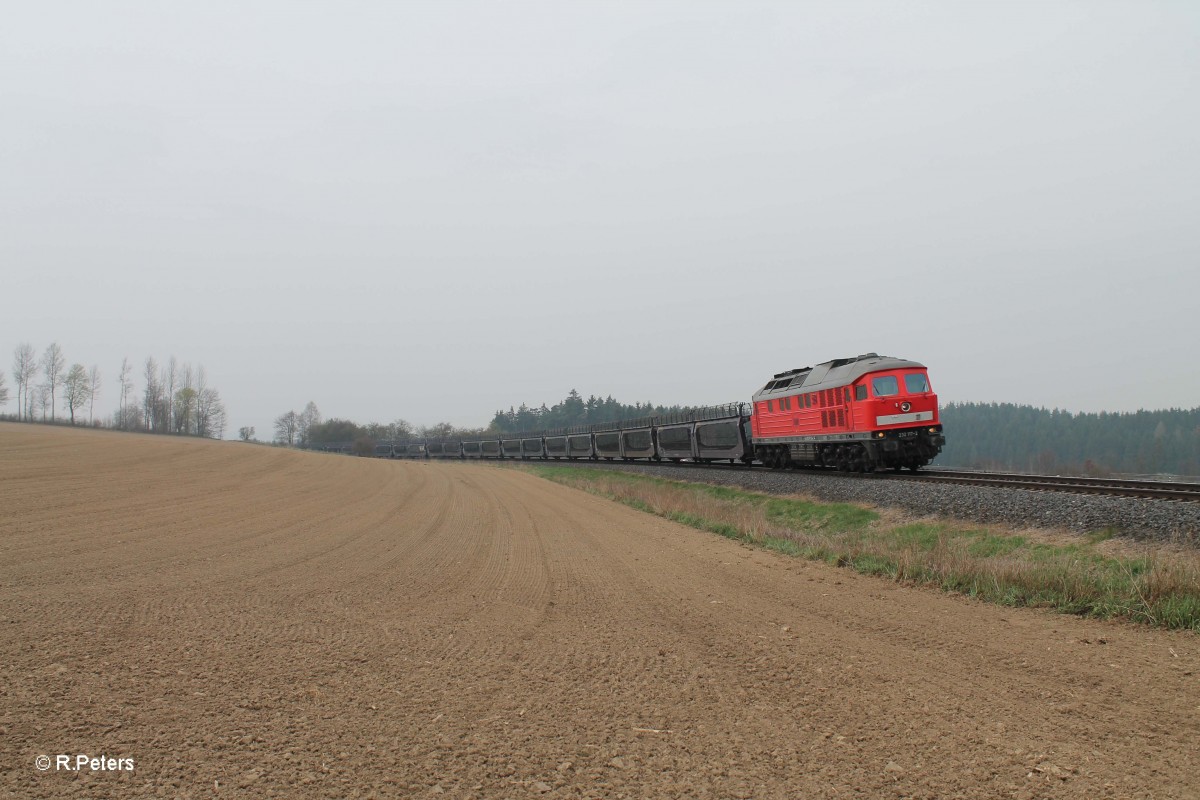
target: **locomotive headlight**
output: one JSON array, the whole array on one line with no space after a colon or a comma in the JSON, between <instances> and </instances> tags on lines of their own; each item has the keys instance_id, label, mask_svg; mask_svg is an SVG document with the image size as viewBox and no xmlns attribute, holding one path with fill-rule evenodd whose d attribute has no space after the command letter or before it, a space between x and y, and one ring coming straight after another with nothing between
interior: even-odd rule
<instances>
[{"instance_id":1,"label":"locomotive headlight","mask_svg":"<svg viewBox=\"0 0 1200 800\"><path fill-rule=\"evenodd\" d=\"M928 430L929 433L936 433L938 432L938 428L934 427L930 427Z\"/></svg>"},{"instance_id":2,"label":"locomotive headlight","mask_svg":"<svg viewBox=\"0 0 1200 800\"><path fill-rule=\"evenodd\" d=\"M880 431L875 434L876 438L885 438L885 432L881 431Z\"/></svg>"},{"instance_id":3,"label":"locomotive headlight","mask_svg":"<svg viewBox=\"0 0 1200 800\"><path fill-rule=\"evenodd\" d=\"M907 412L911 410L911 405L908 401L901 403L900 408L902 412Z\"/></svg>"}]
</instances>

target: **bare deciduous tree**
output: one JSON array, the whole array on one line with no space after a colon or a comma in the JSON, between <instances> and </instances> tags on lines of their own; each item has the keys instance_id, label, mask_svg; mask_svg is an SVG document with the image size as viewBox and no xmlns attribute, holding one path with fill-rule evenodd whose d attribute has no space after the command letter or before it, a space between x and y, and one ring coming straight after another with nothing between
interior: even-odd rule
<instances>
[{"instance_id":1,"label":"bare deciduous tree","mask_svg":"<svg viewBox=\"0 0 1200 800\"><path fill-rule=\"evenodd\" d=\"M175 414L174 401L178 376L178 367L175 355L171 355L167 366L164 368L161 383L164 389L166 406L165 429L169 431L178 431Z\"/></svg>"},{"instance_id":2,"label":"bare deciduous tree","mask_svg":"<svg viewBox=\"0 0 1200 800\"><path fill-rule=\"evenodd\" d=\"M123 430L129 429L130 425L128 403L128 398L132 391L133 385L131 378L131 367L127 358L123 358L119 378L120 398L119 413L117 427Z\"/></svg>"},{"instance_id":3,"label":"bare deciduous tree","mask_svg":"<svg viewBox=\"0 0 1200 800\"><path fill-rule=\"evenodd\" d=\"M145 426L151 431L158 430L160 421L159 415L161 390L159 381L157 364L152 356L147 358L144 369L144 375L146 383L143 402Z\"/></svg>"},{"instance_id":4,"label":"bare deciduous tree","mask_svg":"<svg viewBox=\"0 0 1200 800\"><path fill-rule=\"evenodd\" d=\"M30 404L31 386L32 379L37 370L37 362L36 351L30 343L20 343L14 351L13 375L17 390L18 408L18 416L32 419Z\"/></svg>"},{"instance_id":5,"label":"bare deciduous tree","mask_svg":"<svg viewBox=\"0 0 1200 800\"><path fill-rule=\"evenodd\" d=\"M297 436L298 442L301 447L308 447L311 441L310 432L313 426L321 424L321 415L314 401L309 401L299 416L297 432Z\"/></svg>"},{"instance_id":6,"label":"bare deciduous tree","mask_svg":"<svg viewBox=\"0 0 1200 800\"><path fill-rule=\"evenodd\" d=\"M42 423L46 421L49 410L53 405L51 397L52 397L49 387L44 384L39 384L34 391L34 408L40 411Z\"/></svg>"},{"instance_id":7,"label":"bare deciduous tree","mask_svg":"<svg viewBox=\"0 0 1200 800\"><path fill-rule=\"evenodd\" d=\"M299 420L299 415L294 411L291 410L279 416L275 421L275 441L288 446L293 446L295 442L297 428Z\"/></svg>"},{"instance_id":8,"label":"bare deciduous tree","mask_svg":"<svg viewBox=\"0 0 1200 800\"><path fill-rule=\"evenodd\" d=\"M193 370L190 364L186 363L177 372L177 378L176 383L179 387L172 396L173 400L173 420L172 431L186 435L191 435L195 433L198 392L195 382Z\"/></svg>"},{"instance_id":9,"label":"bare deciduous tree","mask_svg":"<svg viewBox=\"0 0 1200 800\"><path fill-rule=\"evenodd\" d=\"M195 384L196 395L194 410L194 429L195 435L212 438L222 438L226 420L225 408L216 389L207 385L207 374L205 369L201 364L196 371Z\"/></svg>"},{"instance_id":10,"label":"bare deciduous tree","mask_svg":"<svg viewBox=\"0 0 1200 800\"><path fill-rule=\"evenodd\" d=\"M196 406L196 435L216 439L222 438L227 422L226 410L216 389L212 387L205 386L198 391Z\"/></svg>"},{"instance_id":11,"label":"bare deciduous tree","mask_svg":"<svg viewBox=\"0 0 1200 800\"><path fill-rule=\"evenodd\" d=\"M142 417L142 411L140 406L135 404L127 404L123 411L119 410L113 414L113 427L124 430L136 430L144 427Z\"/></svg>"},{"instance_id":12,"label":"bare deciduous tree","mask_svg":"<svg viewBox=\"0 0 1200 800\"><path fill-rule=\"evenodd\" d=\"M9 397L9 390L6 384L4 372L0 370L0 406L6 405Z\"/></svg>"},{"instance_id":13,"label":"bare deciduous tree","mask_svg":"<svg viewBox=\"0 0 1200 800\"><path fill-rule=\"evenodd\" d=\"M239 437L242 441L251 441L255 435L255 426L244 426L238 429Z\"/></svg>"},{"instance_id":14,"label":"bare deciduous tree","mask_svg":"<svg viewBox=\"0 0 1200 800\"><path fill-rule=\"evenodd\" d=\"M42 359L42 366L50 396L50 412L51 420L55 420L56 393L64 378L65 356L62 349L57 342L53 342L46 350Z\"/></svg>"},{"instance_id":15,"label":"bare deciduous tree","mask_svg":"<svg viewBox=\"0 0 1200 800\"><path fill-rule=\"evenodd\" d=\"M89 381L87 371L81 364L76 363L72 365L70 369L66 374L63 384L64 392L64 400L69 411L71 425L75 425L75 411L83 406L88 400Z\"/></svg>"},{"instance_id":16,"label":"bare deciduous tree","mask_svg":"<svg viewBox=\"0 0 1200 800\"><path fill-rule=\"evenodd\" d=\"M447 422L443 422L430 426L425 426L420 429L420 436L427 438L448 438L453 436L457 432L452 424Z\"/></svg>"},{"instance_id":17,"label":"bare deciduous tree","mask_svg":"<svg viewBox=\"0 0 1200 800\"><path fill-rule=\"evenodd\" d=\"M88 373L88 396L89 418L89 425L94 424L94 401L100 391L101 385L101 375L97 365L93 365Z\"/></svg>"}]
</instances>

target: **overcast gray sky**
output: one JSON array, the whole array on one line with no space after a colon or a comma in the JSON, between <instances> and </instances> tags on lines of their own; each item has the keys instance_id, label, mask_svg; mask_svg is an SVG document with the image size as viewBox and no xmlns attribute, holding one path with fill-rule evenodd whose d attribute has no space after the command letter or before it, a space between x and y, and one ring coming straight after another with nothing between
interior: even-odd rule
<instances>
[{"instance_id":1,"label":"overcast gray sky","mask_svg":"<svg viewBox=\"0 0 1200 800\"><path fill-rule=\"evenodd\" d=\"M11 3L0 31L0 361L11 388L11 351L20 342L62 344L69 362L99 365L107 380L103 411L116 408L115 374L123 356L203 362L230 411L229 435L245 424L268 436L274 416L314 400L326 416L483 426L497 407L558 401L571 388L630 401L691 404L745 399L774 372L871 350L925 362L943 401L1005 401L1092 411L1200 405L1197 310L1200 285L1200 7L1196 2L802 3L798 2L279 2Z\"/></svg>"}]
</instances>

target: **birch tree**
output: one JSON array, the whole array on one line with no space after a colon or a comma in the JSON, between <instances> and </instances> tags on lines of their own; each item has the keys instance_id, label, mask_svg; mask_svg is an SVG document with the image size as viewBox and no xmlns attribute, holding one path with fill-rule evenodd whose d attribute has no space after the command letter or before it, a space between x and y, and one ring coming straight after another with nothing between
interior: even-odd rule
<instances>
[{"instance_id":1,"label":"birch tree","mask_svg":"<svg viewBox=\"0 0 1200 800\"><path fill-rule=\"evenodd\" d=\"M121 369L119 375L120 402L119 405L118 427L123 430L127 430L129 426L128 413L128 398L132 391L133 385L131 378L131 367L126 356L122 361Z\"/></svg>"},{"instance_id":2,"label":"birch tree","mask_svg":"<svg viewBox=\"0 0 1200 800\"><path fill-rule=\"evenodd\" d=\"M62 349L56 341L48 347L43 356L42 362L43 372L46 379L45 385L50 393L50 411L51 421L55 420L56 392L64 380L65 356Z\"/></svg>"},{"instance_id":3,"label":"birch tree","mask_svg":"<svg viewBox=\"0 0 1200 800\"><path fill-rule=\"evenodd\" d=\"M159 396L161 392L157 364L152 356L147 358L144 369L144 377L146 382L143 401L144 413L144 421L147 428L152 431L158 429L160 421L158 412L160 407Z\"/></svg>"},{"instance_id":4,"label":"birch tree","mask_svg":"<svg viewBox=\"0 0 1200 800\"><path fill-rule=\"evenodd\" d=\"M17 390L18 410L18 417L32 418L30 403L31 387L32 380L37 370L37 365L36 351L30 343L20 343L14 351L13 375Z\"/></svg>"},{"instance_id":5,"label":"birch tree","mask_svg":"<svg viewBox=\"0 0 1200 800\"><path fill-rule=\"evenodd\" d=\"M93 365L88 373L88 395L89 425L94 424L94 402L97 395L99 394L101 386L101 375L97 365Z\"/></svg>"},{"instance_id":6,"label":"birch tree","mask_svg":"<svg viewBox=\"0 0 1200 800\"><path fill-rule=\"evenodd\" d=\"M313 427L321 423L321 415L314 401L309 401L299 416L298 420L297 435L298 442L301 447L308 447L311 442L311 437L310 432Z\"/></svg>"},{"instance_id":7,"label":"birch tree","mask_svg":"<svg viewBox=\"0 0 1200 800\"><path fill-rule=\"evenodd\" d=\"M161 383L163 387L166 406L166 415L164 421L166 431L177 431L177 425L175 417L173 400L175 395L178 376L178 367L176 358L173 354L169 359L168 365L164 369Z\"/></svg>"}]
</instances>

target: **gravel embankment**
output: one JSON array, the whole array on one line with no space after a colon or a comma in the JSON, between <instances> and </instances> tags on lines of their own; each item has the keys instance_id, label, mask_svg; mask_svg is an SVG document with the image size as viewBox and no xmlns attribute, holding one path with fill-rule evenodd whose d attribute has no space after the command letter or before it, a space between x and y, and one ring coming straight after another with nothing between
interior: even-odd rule
<instances>
[{"instance_id":1,"label":"gravel embankment","mask_svg":"<svg viewBox=\"0 0 1200 800\"><path fill-rule=\"evenodd\" d=\"M921 514L936 514L965 520L1087 532L1113 529L1126 536L1200 545L1200 503L1079 494L918 482L882 475L872 478L800 471L777 472L769 470L737 471L637 464L613 464L573 462L569 465L645 473L671 479L736 486L756 491L780 494L804 494L828 501L846 501L888 507L897 507Z\"/></svg>"}]
</instances>

